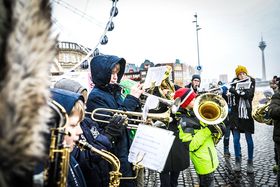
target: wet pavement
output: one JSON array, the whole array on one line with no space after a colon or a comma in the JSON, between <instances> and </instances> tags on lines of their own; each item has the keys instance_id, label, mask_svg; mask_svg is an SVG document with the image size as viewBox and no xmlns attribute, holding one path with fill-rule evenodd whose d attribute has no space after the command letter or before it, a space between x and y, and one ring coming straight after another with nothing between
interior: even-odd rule
<instances>
[{"instance_id":1,"label":"wet pavement","mask_svg":"<svg viewBox=\"0 0 280 187\"><path fill-rule=\"evenodd\" d=\"M275 163L274 156L274 143L272 139L272 135L273 127L271 126L255 123L255 134L253 135L254 145L254 174L247 174L246 170L247 162L247 144L243 133L241 137L242 161L242 168L241 172L235 172L231 169L234 167L235 159L234 154L232 134L231 133L230 140L230 146L231 158L225 158L223 154L223 141L221 140L217 146L219 160L220 162L219 166L215 173L215 186L224 186L228 187L235 186L239 187L264 186L277 186L276 178L276 174L273 173L272 168ZM192 164L189 168L181 172L178 181L178 187L198 186L198 179ZM145 186L149 187L153 186L157 187L160 186L159 174L157 172L146 169L145 172Z\"/></svg>"}]
</instances>

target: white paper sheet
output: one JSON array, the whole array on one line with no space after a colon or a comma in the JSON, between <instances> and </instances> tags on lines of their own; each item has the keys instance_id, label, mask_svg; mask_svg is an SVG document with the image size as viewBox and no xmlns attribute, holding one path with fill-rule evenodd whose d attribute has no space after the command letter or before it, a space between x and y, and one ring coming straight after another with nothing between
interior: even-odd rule
<instances>
[{"instance_id":1,"label":"white paper sheet","mask_svg":"<svg viewBox=\"0 0 280 187\"><path fill-rule=\"evenodd\" d=\"M160 66L158 67L150 67L148 70L143 87L145 89L150 88L152 83L155 83L155 86L157 86L161 85L161 83L164 77L165 71L166 73L167 67L165 66Z\"/></svg>"},{"instance_id":2,"label":"white paper sheet","mask_svg":"<svg viewBox=\"0 0 280 187\"><path fill-rule=\"evenodd\" d=\"M131 146L128 158L129 162L134 163L138 162L143 156L143 160L139 163L143 165L143 166L156 171L161 172L163 169L168 155L174 140L175 136L174 136L172 131L166 130L160 128L154 127L147 125L140 124L138 127L136 134Z\"/></svg>"}]
</instances>

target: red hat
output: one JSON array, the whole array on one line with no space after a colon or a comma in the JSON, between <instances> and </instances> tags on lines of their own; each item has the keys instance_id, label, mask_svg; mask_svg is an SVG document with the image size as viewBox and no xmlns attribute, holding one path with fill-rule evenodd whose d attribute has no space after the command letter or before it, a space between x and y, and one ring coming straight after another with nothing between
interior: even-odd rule
<instances>
[{"instance_id":1,"label":"red hat","mask_svg":"<svg viewBox=\"0 0 280 187\"><path fill-rule=\"evenodd\" d=\"M192 90L189 88L181 88L177 90L174 95L174 99L179 98L177 97L181 98L181 102L180 107L185 108L186 108L191 101L196 97L196 93Z\"/></svg>"}]
</instances>

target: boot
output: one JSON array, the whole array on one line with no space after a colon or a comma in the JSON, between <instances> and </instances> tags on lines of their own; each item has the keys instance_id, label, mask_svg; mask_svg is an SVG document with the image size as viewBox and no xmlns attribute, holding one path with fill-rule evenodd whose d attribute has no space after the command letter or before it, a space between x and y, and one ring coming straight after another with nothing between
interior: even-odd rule
<instances>
[{"instance_id":1,"label":"boot","mask_svg":"<svg viewBox=\"0 0 280 187\"><path fill-rule=\"evenodd\" d=\"M253 165L253 161L252 160L248 160L247 165L247 173L251 174L254 173Z\"/></svg>"},{"instance_id":2,"label":"boot","mask_svg":"<svg viewBox=\"0 0 280 187\"><path fill-rule=\"evenodd\" d=\"M230 158L231 154L230 154L228 146L224 146L224 157L229 158Z\"/></svg>"},{"instance_id":3,"label":"boot","mask_svg":"<svg viewBox=\"0 0 280 187\"><path fill-rule=\"evenodd\" d=\"M234 171L236 172L240 172L241 170L241 159L240 158L236 158L235 160L235 164Z\"/></svg>"}]
</instances>

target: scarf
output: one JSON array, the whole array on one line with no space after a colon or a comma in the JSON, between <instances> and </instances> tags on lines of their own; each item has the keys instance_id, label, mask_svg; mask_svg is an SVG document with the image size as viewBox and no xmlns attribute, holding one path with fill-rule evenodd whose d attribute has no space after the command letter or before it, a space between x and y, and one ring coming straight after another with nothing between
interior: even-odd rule
<instances>
[{"instance_id":1,"label":"scarf","mask_svg":"<svg viewBox=\"0 0 280 187\"><path fill-rule=\"evenodd\" d=\"M245 98L240 97L239 101L238 112L238 117L242 119L249 119L248 112L247 108L251 106L250 105L249 101L244 99Z\"/></svg>"}]
</instances>

